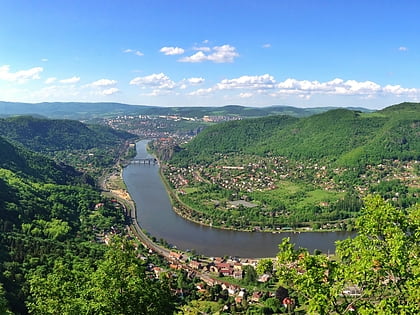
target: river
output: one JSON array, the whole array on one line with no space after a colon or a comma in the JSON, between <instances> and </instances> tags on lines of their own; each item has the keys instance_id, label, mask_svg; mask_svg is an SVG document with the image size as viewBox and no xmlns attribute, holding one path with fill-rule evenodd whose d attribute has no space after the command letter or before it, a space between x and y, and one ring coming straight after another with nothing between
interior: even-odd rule
<instances>
[{"instance_id":1,"label":"river","mask_svg":"<svg viewBox=\"0 0 420 315\"><path fill-rule=\"evenodd\" d=\"M354 235L354 233L344 232L312 232L292 233L284 232L280 233L244 232L224 230L200 225L184 219L176 214L172 209L169 197L159 175L159 166L146 164L130 164L123 170L123 177L129 193L136 204L137 218L139 226L157 239L162 239L182 250L194 250L199 254L211 256L264 257L274 257L278 251L278 245L284 237L290 237L291 241L298 247L303 247L311 251L318 249L324 252L334 252L335 248L334 241L342 240ZM137 152L136 158L147 158L152 157L146 150L147 140L138 141L136 146Z\"/></svg>"}]
</instances>

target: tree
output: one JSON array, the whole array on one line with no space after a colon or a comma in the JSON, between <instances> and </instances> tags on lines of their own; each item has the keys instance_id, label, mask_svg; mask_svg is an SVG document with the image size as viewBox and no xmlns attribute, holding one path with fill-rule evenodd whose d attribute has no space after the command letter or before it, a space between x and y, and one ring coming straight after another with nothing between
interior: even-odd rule
<instances>
[{"instance_id":1,"label":"tree","mask_svg":"<svg viewBox=\"0 0 420 315\"><path fill-rule=\"evenodd\" d=\"M257 274L260 275L268 273L271 274L273 271L273 263L272 259L268 258L264 258L259 260L257 265L256 268Z\"/></svg>"},{"instance_id":2,"label":"tree","mask_svg":"<svg viewBox=\"0 0 420 315\"><path fill-rule=\"evenodd\" d=\"M283 285L293 291L291 295L297 296L300 307L308 313L327 314L342 314L353 308L362 314L417 314L420 301L420 263L419 259L420 249L420 205L416 205L408 209L397 209L378 196L370 196L365 199L365 206L361 216L356 221L358 236L337 243L336 260L331 259L324 255L311 255L304 249L295 250L289 240L285 239L279 247L278 260L278 275Z\"/></svg>"},{"instance_id":3,"label":"tree","mask_svg":"<svg viewBox=\"0 0 420 315\"><path fill-rule=\"evenodd\" d=\"M361 294L356 302L360 311L367 312L398 313L415 314L418 310L420 299L420 263L419 259L420 251L420 203L408 209L397 209L378 196L369 196L365 201L365 207L363 215L357 221L358 236L353 239L348 239L337 244L337 252L343 265L343 276L347 279L349 284L356 286L360 289Z\"/></svg>"},{"instance_id":4,"label":"tree","mask_svg":"<svg viewBox=\"0 0 420 315\"><path fill-rule=\"evenodd\" d=\"M164 282L152 280L146 276L144 268L141 261L136 256L133 244L126 240L117 238L112 241L111 248L106 254L105 260L101 262L93 276L92 295L94 302L95 313L112 314L171 314L174 310L174 304L169 290L169 286L165 286Z\"/></svg>"},{"instance_id":5,"label":"tree","mask_svg":"<svg viewBox=\"0 0 420 315\"><path fill-rule=\"evenodd\" d=\"M74 262L64 262L64 258L55 262L53 270L45 276L40 270L31 275L29 280L30 286L31 300L27 304L29 311L34 314L116 314L120 315L127 314L172 314L175 308L173 300L168 287L163 281L155 281L147 277L141 261L136 256L133 244L127 240L115 237L104 258L99 262L96 271L89 261L75 257Z\"/></svg>"},{"instance_id":6,"label":"tree","mask_svg":"<svg viewBox=\"0 0 420 315\"><path fill-rule=\"evenodd\" d=\"M252 266L248 265L247 265L243 267L243 270L244 274L243 281L247 284L252 284L256 282L257 278L257 274L255 270Z\"/></svg>"},{"instance_id":7,"label":"tree","mask_svg":"<svg viewBox=\"0 0 420 315\"><path fill-rule=\"evenodd\" d=\"M9 310L8 303L8 302L5 296L5 292L2 284L0 282L0 314L3 314L8 315L13 313Z\"/></svg>"},{"instance_id":8,"label":"tree","mask_svg":"<svg viewBox=\"0 0 420 315\"><path fill-rule=\"evenodd\" d=\"M282 307L281 301L275 298L268 298L264 303L265 306L270 309L274 313L278 313L279 311Z\"/></svg>"},{"instance_id":9,"label":"tree","mask_svg":"<svg viewBox=\"0 0 420 315\"><path fill-rule=\"evenodd\" d=\"M80 261L75 257L74 262L66 262L62 259L56 260L52 271L46 275L42 272L43 267L30 274L30 299L26 304L31 314L78 314L87 313L89 309L89 299L86 294L90 287L90 277L93 271L87 261Z\"/></svg>"}]
</instances>

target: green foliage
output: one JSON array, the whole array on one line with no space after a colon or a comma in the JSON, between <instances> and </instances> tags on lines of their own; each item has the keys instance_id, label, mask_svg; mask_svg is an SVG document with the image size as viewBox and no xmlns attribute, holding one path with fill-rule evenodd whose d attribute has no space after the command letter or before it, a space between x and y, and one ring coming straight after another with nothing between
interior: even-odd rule
<instances>
[{"instance_id":1,"label":"green foliage","mask_svg":"<svg viewBox=\"0 0 420 315\"><path fill-rule=\"evenodd\" d=\"M2 284L0 282L0 314L8 315L13 313L9 310L8 303L8 302L5 296L5 292Z\"/></svg>"},{"instance_id":2,"label":"green foliage","mask_svg":"<svg viewBox=\"0 0 420 315\"><path fill-rule=\"evenodd\" d=\"M420 141L417 135L420 124L420 113L419 104L401 104L388 111L384 110L380 114L363 114L359 112L342 109L331 110L327 112L305 118L298 119L285 116L274 116L250 120L236 121L220 124L208 128L201 133L192 141L186 145L185 149L174 155L172 160L173 164L186 165L191 162L198 163L207 163L215 160L219 154L226 154L232 152L244 152L262 156L268 153L296 159L306 159L336 161L338 165L351 166L368 163L377 163L384 159L419 159Z\"/></svg>"},{"instance_id":3,"label":"green foliage","mask_svg":"<svg viewBox=\"0 0 420 315\"><path fill-rule=\"evenodd\" d=\"M313 227L319 229L353 229L351 220L358 215L362 205L361 199L368 193L379 193L398 207L406 207L415 203L419 191L415 176L420 149L419 129L420 125L420 104L402 104L381 112L365 113L343 109L337 109L300 119L284 116L274 116L223 123L207 128L191 141L176 151L163 172L176 191L177 207L182 215L195 221L214 226L246 230L252 229L273 231L285 228ZM248 206L242 201L252 200L252 205Z\"/></svg>"},{"instance_id":4,"label":"green foliage","mask_svg":"<svg viewBox=\"0 0 420 315\"><path fill-rule=\"evenodd\" d=\"M133 140L135 136L126 132L113 129L107 126L87 125L78 121L66 120L52 120L27 116L19 116L6 119L0 119L0 135L15 143L19 143L26 148L48 156L59 162L57 166L38 154L30 153L23 149L18 149L32 159L24 159L27 163L26 172L33 177L40 177L45 173L44 169L48 169L50 173L54 171L59 176L59 171L71 174L78 177L79 182L86 182L93 184L92 176L96 177L102 174L103 168L114 166L124 150L128 140ZM22 168L22 159L15 159L10 149L6 148L3 159L7 162L3 164L13 168ZM91 176L74 171L73 167ZM0 167L2 158L0 153Z\"/></svg>"},{"instance_id":5,"label":"green foliage","mask_svg":"<svg viewBox=\"0 0 420 315\"><path fill-rule=\"evenodd\" d=\"M36 280L44 285L44 293L52 294L49 288L50 283L63 284L61 288L57 287L53 292L59 299L66 300L66 288L77 282L82 271L89 273L84 264L90 265L95 261L102 259L104 247L95 242L113 227L114 231L123 230L125 225L123 209L112 201L103 198L99 192L90 186L77 184L77 176L63 168L59 174L57 164L51 160L10 143L0 138L3 145L0 155L0 192L0 279L5 291L0 291L0 306L5 313L9 308L13 313L24 314L28 312L24 303L31 303L28 278L32 274ZM42 314L51 313L47 307L56 307L46 299L44 304L45 308ZM68 303L78 307L77 300L83 297L71 297ZM80 259L84 262L78 270L75 266ZM59 313L73 313L63 309ZM78 292L74 286L71 291ZM58 301L55 305L62 303ZM49 275L54 270L53 274Z\"/></svg>"},{"instance_id":6,"label":"green foliage","mask_svg":"<svg viewBox=\"0 0 420 315\"><path fill-rule=\"evenodd\" d=\"M57 120L36 118L29 116L18 116L6 119L0 119L0 135L23 144L26 147L38 152L43 152L60 151L68 149L86 149L102 147L115 144L122 140L132 139L134 135L124 132L115 130L108 127L96 125L86 125L78 121L66 120Z\"/></svg>"},{"instance_id":7,"label":"green foliage","mask_svg":"<svg viewBox=\"0 0 420 315\"><path fill-rule=\"evenodd\" d=\"M27 304L29 312L35 314L80 314L87 313L92 310L90 303L86 303L89 296L87 293L90 287L90 277L93 271L92 267L87 260L77 260L66 262L60 259L55 261L52 272L45 275L39 269L29 275L30 298Z\"/></svg>"},{"instance_id":8,"label":"green foliage","mask_svg":"<svg viewBox=\"0 0 420 315\"><path fill-rule=\"evenodd\" d=\"M273 263L272 259L268 258L263 258L259 260L257 266L256 265L256 270L258 275L267 274L267 273L270 274L273 272Z\"/></svg>"},{"instance_id":9,"label":"green foliage","mask_svg":"<svg viewBox=\"0 0 420 315\"><path fill-rule=\"evenodd\" d=\"M107 314L171 314L174 310L174 305L168 287L165 288L164 283L151 280L146 277L144 267L141 262L136 256L134 250L133 245L126 241L116 239L113 243L104 260L99 266L93 277L94 286L92 292L96 306L96 312Z\"/></svg>"},{"instance_id":10,"label":"green foliage","mask_svg":"<svg viewBox=\"0 0 420 315\"><path fill-rule=\"evenodd\" d=\"M76 171L71 167L57 164L52 160L40 154L30 151L19 145L14 145L8 141L1 137L0 138L0 168L7 169L32 180L44 182L48 182L61 184L70 183L79 183L84 182L83 178L80 173Z\"/></svg>"},{"instance_id":11,"label":"green foliage","mask_svg":"<svg viewBox=\"0 0 420 315\"><path fill-rule=\"evenodd\" d=\"M268 152L265 148L256 146L265 140L265 139L273 135L278 131L296 122L298 119L287 116L270 116L268 117L253 119L249 119L218 124L204 130L192 141L185 147L186 148L173 156L172 163L181 163L188 166L188 163L207 163L212 161L216 158L218 153L240 152L244 153L257 151L261 154Z\"/></svg>"},{"instance_id":12,"label":"green foliage","mask_svg":"<svg viewBox=\"0 0 420 315\"><path fill-rule=\"evenodd\" d=\"M304 249L295 250L286 238L279 247L277 267L279 277L284 286L288 288L297 299L297 303L301 309L309 313L324 314L346 313L350 308L354 308L361 314L417 314L419 301L420 270L419 259L420 248L419 244L420 230L419 220L420 206L416 205L408 209L397 209L378 196L369 196L365 201L365 206L362 216L358 218L356 222L359 233L355 238L338 242L337 247L336 258L332 259L323 255L311 255Z\"/></svg>"},{"instance_id":13,"label":"green foliage","mask_svg":"<svg viewBox=\"0 0 420 315\"><path fill-rule=\"evenodd\" d=\"M253 266L247 265L243 267L243 274L244 272L243 278L243 282L248 285L253 284L255 284L257 280L257 275L256 271Z\"/></svg>"},{"instance_id":14,"label":"green foliage","mask_svg":"<svg viewBox=\"0 0 420 315\"><path fill-rule=\"evenodd\" d=\"M64 239L67 234L71 229L68 223L64 221L56 219L52 219L51 221L46 221L41 219L39 220L35 220L30 223L22 223L22 230L23 232L34 236L41 237L49 238L55 240Z\"/></svg>"},{"instance_id":15,"label":"green foliage","mask_svg":"<svg viewBox=\"0 0 420 315\"><path fill-rule=\"evenodd\" d=\"M52 271L44 276L39 269L29 276L31 299L27 304L30 312L34 314L159 314L171 314L174 310L174 305L168 287L147 277L141 261L136 257L136 253L132 244L126 240L114 238L111 246L107 251L104 258L97 262L97 266L87 259L76 259L72 262L56 261Z\"/></svg>"}]
</instances>

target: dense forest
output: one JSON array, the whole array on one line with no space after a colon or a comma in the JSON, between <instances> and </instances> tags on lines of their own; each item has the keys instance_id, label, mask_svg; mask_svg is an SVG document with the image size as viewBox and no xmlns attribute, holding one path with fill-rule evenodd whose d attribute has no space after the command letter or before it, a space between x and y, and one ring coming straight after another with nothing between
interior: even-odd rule
<instances>
[{"instance_id":1,"label":"dense forest","mask_svg":"<svg viewBox=\"0 0 420 315\"><path fill-rule=\"evenodd\" d=\"M11 141L29 149L47 156L53 159L63 167L70 165L81 171L95 177L100 175L103 168L113 166L127 145L127 141L134 141L136 136L127 132L113 129L109 127L97 125L88 125L75 120L52 119L38 118L30 116L17 116L3 119L0 119L0 135Z\"/></svg>"},{"instance_id":2,"label":"dense forest","mask_svg":"<svg viewBox=\"0 0 420 315\"><path fill-rule=\"evenodd\" d=\"M53 119L37 118L30 116L17 116L5 119L0 119L0 135L7 138L18 142L30 149L39 152L59 151L69 149L82 149L86 150L96 147L100 147L112 146L123 140L134 139L132 134L98 125L87 125L77 121L71 120Z\"/></svg>"},{"instance_id":3,"label":"dense forest","mask_svg":"<svg viewBox=\"0 0 420 315\"><path fill-rule=\"evenodd\" d=\"M163 286L165 282L154 282L145 275L146 268L143 262L136 258L140 252L129 242L122 238L116 239L111 236L123 233L126 225L124 207L115 200L106 198L90 184L83 181L81 174L69 166L58 165L47 157L11 143L4 138L0 138L0 246L1 250L0 263L0 314L79 314L83 313L98 314L160 314L166 310L173 311L173 302L167 286ZM109 239L110 247L102 245ZM131 281L125 281L126 277L130 277ZM124 294L117 290L124 290Z\"/></svg>"},{"instance_id":4,"label":"dense forest","mask_svg":"<svg viewBox=\"0 0 420 315\"><path fill-rule=\"evenodd\" d=\"M351 166L369 163L380 163L382 159L420 159L420 144L418 132L420 125L420 103L404 103L373 113L365 113L343 109L338 109L300 119L283 116L273 116L250 120L227 122L205 130L173 157L171 162L175 164L180 163L185 165L191 162L212 161L218 158L219 154L242 153L254 154L258 156L274 155L297 159L313 160L323 162L334 163L338 166Z\"/></svg>"}]
</instances>

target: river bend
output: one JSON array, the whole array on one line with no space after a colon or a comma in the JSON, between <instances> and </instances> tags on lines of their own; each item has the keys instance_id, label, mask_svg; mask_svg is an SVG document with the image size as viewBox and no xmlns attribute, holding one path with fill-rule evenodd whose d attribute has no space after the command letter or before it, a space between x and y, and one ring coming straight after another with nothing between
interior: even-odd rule
<instances>
[{"instance_id":1,"label":"river bend","mask_svg":"<svg viewBox=\"0 0 420 315\"><path fill-rule=\"evenodd\" d=\"M159 166L151 164L130 164L123 170L123 177L129 193L136 204L137 218L140 227L158 239L162 239L182 250L194 250L198 253L208 256L268 257L274 257L278 251L278 246L284 237L289 237L296 246L308 248L311 252L316 249L326 252L334 252L335 248L334 244L335 240L342 240L355 234L347 232L304 232L300 233L286 232L279 233L253 232L244 232L225 230L203 226L184 219L176 214L172 209L169 197L159 175ZM151 157L146 150L147 140L138 141L136 146L138 159L149 158Z\"/></svg>"}]
</instances>

